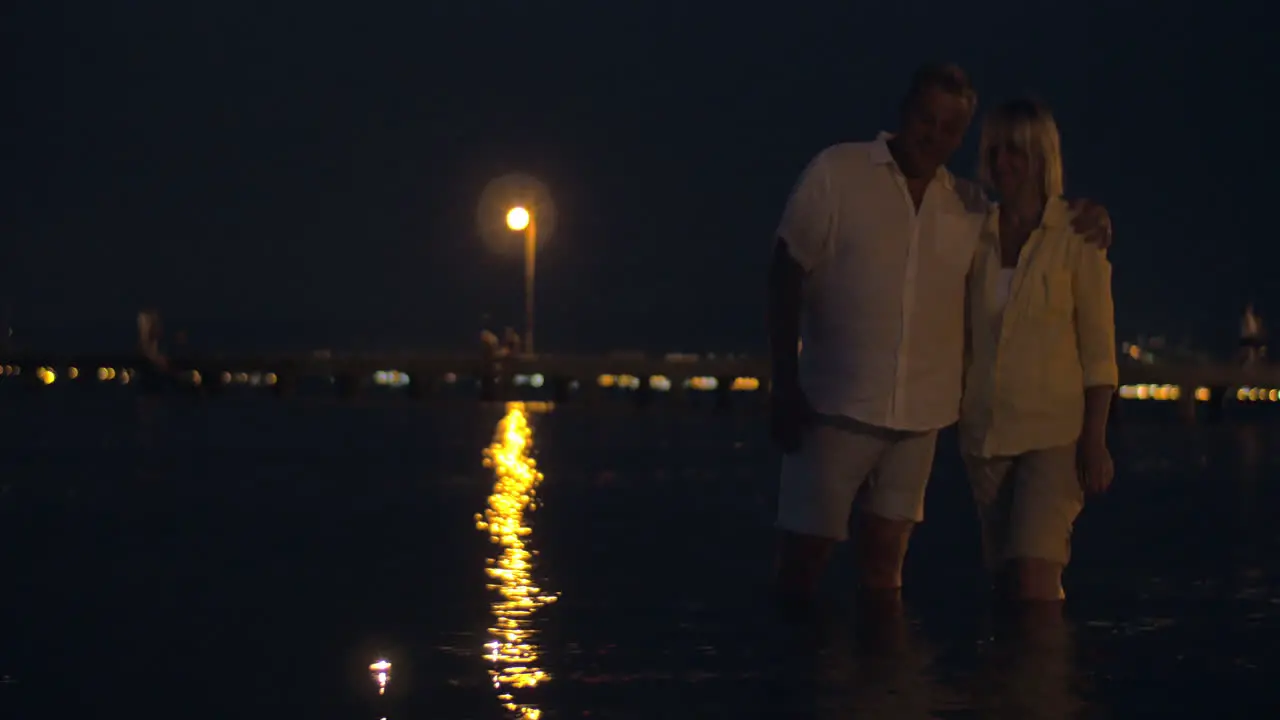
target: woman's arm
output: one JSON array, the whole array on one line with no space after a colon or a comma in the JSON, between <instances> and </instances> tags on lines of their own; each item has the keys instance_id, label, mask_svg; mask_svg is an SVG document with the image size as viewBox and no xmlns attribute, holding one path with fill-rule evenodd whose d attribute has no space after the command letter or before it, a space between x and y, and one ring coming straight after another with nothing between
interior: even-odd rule
<instances>
[{"instance_id":1,"label":"woman's arm","mask_svg":"<svg viewBox=\"0 0 1280 720\"><path fill-rule=\"evenodd\" d=\"M1105 442L1105 434L1111 399L1118 384L1118 368L1116 358L1114 310L1111 282L1111 266L1106 256L1106 251L1091 245L1082 244L1073 284L1075 297L1077 338L1084 381L1085 403L1085 414L1081 437L1082 442Z\"/></svg>"}]
</instances>

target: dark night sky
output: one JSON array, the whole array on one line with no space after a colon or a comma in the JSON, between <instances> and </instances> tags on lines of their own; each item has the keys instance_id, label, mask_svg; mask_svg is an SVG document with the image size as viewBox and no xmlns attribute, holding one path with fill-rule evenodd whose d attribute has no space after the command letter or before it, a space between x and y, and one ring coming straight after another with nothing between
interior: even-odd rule
<instances>
[{"instance_id":1,"label":"dark night sky","mask_svg":"<svg viewBox=\"0 0 1280 720\"><path fill-rule=\"evenodd\" d=\"M500 326L521 321L521 262L489 252L476 234L475 205L486 180L512 170L537 175L553 190L559 227L539 256L540 349L722 350L763 346L763 267L778 213L795 176L812 154L832 142L864 139L893 126L896 104L912 67L930 58L957 60L973 74L984 105L1030 90L1055 106L1064 137L1068 192L1105 202L1114 215L1117 306L1121 332L1193 334L1205 344L1226 341L1247 295L1280 322L1275 223L1271 220L1280 64L1273 49L1280 13L1267 2L1016 1L870 3L576 2L477 0L419 3L428 9L375 10L374 3L162 2L43 2L11 3L2 25L16 110L7 126L0 293L29 342L98 346L129 341L135 311L146 302L160 307L172 327L189 327L195 345L471 347L485 312ZM976 128L952 169L971 175Z\"/></svg>"}]
</instances>

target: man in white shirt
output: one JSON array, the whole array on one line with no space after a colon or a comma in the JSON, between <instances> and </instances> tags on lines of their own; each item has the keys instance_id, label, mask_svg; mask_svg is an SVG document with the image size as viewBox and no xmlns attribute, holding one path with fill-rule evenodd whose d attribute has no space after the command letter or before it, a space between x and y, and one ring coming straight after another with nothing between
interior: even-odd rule
<instances>
[{"instance_id":1,"label":"man in white shirt","mask_svg":"<svg viewBox=\"0 0 1280 720\"><path fill-rule=\"evenodd\" d=\"M856 543L862 590L897 599L910 532L923 518L923 502L938 432L958 419L964 347L966 279L988 204L977 185L949 174L944 165L962 141L976 110L976 95L964 71L953 65L928 65L917 71L901 108L901 126L896 134L882 133L874 142L837 144L820 152L803 172L787 204L777 234L770 280L770 329L773 361L771 433L784 453L777 523L781 534L778 585L782 601L805 603L813 597L835 543L846 539L851 509L863 485L867 483ZM1104 247L1110 244L1110 220L1104 208L1086 202L1076 204L1075 228Z\"/></svg>"}]
</instances>

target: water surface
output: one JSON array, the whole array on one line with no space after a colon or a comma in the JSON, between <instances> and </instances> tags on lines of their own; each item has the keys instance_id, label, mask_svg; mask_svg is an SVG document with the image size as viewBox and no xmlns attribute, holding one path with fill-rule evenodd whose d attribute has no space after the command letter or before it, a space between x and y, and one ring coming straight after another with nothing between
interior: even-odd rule
<instances>
[{"instance_id":1,"label":"water surface","mask_svg":"<svg viewBox=\"0 0 1280 720\"><path fill-rule=\"evenodd\" d=\"M772 622L761 592L769 569L776 466L757 415L562 407L547 414L528 409L514 422L504 405L421 405L389 399L356 402L227 398L205 402L105 395L6 396L0 407L0 565L6 588L0 599L0 701L20 718L90 717L120 709L137 716L398 718L1013 717L1261 717L1278 708L1276 644L1280 637L1280 431L1272 425L1197 427L1148 422L1119 427L1113 444L1120 472L1112 496L1087 508L1078 525L1068 626L1033 637L1002 632L986 611L973 514L955 453L944 444L908 564L910 623L869 635L854 628L845 556L826 591L832 615L807 639ZM390 662L382 695L371 664Z\"/></svg>"}]
</instances>

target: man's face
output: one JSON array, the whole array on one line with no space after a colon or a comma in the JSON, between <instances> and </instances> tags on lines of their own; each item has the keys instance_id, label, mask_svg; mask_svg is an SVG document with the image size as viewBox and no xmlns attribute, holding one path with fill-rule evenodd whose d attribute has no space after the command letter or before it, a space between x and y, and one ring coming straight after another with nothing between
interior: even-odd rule
<instances>
[{"instance_id":1,"label":"man's face","mask_svg":"<svg viewBox=\"0 0 1280 720\"><path fill-rule=\"evenodd\" d=\"M966 133L972 116L971 107L964 98L930 86L917 95L904 109L901 127L897 136L899 149L906 155L905 160L911 167L903 169L910 174L918 176L929 176L944 164L961 144Z\"/></svg>"}]
</instances>

